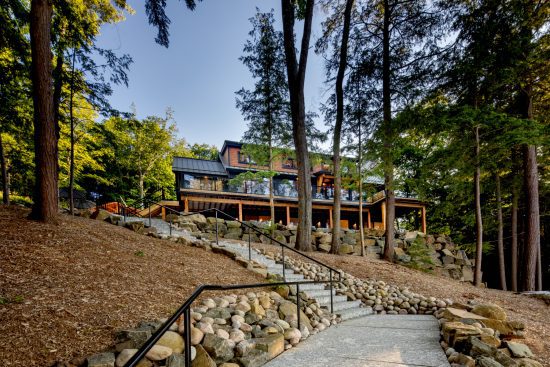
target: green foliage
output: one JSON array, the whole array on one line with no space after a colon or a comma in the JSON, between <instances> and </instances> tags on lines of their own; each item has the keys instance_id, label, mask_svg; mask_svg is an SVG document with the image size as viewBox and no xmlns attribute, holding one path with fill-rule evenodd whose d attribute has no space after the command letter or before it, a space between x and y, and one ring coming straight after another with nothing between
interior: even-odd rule
<instances>
[{"instance_id":1,"label":"green foliage","mask_svg":"<svg viewBox=\"0 0 550 367\"><path fill-rule=\"evenodd\" d=\"M141 250L137 251L133 254L137 257L144 257L145 255L146 254L142 251Z\"/></svg>"},{"instance_id":2,"label":"green foliage","mask_svg":"<svg viewBox=\"0 0 550 367\"><path fill-rule=\"evenodd\" d=\"M6 305L10 303L23 303L24 299L24 296L20 295L17 295L10 299L6 297L0 296L0 305Z\"/></svg>"},{"instance_id":3,"label":"green foliage","mask_svg":"<svg viewBox=\"0 0 550 367\"><path fill-rule=\"evenodd\" d=\"M431 272L433 268L434 264L431 254L433 251L426 244L424 239L418 236L413 243L409 246L407 250L407 254L411 257L411 261L405 265L414 269L421 270L427 272Z\"/></svg>"}]
</instances>

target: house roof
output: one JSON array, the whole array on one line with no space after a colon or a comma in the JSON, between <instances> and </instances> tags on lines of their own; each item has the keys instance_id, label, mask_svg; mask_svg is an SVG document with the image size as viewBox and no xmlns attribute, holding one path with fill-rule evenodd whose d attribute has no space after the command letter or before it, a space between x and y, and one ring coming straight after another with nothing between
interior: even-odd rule
<instances>
[{"instance_id":1,"label":"house roof","mask_svg":"<svg viewBox=\"0 0 550 367\"><path fill-rule=\"evenodd\" d=\"M227 172L221 162L213 160L207 160L191 158L178 157L174 157L172 168L173 172L182 172L200 174L204 174L220 176L227 176Z\"/></svg>"}]
</instances>

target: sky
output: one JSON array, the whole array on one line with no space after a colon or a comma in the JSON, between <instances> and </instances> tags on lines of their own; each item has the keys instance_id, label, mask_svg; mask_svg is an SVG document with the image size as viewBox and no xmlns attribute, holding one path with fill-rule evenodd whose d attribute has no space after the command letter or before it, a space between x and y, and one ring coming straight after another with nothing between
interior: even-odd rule
<instances>
[{"instance_id":1,"label":"sky","mask_svg":"<svg viewBox=\"0 0 550 367\"><path fill-rule=\"evenodd\" d=\"M164 116L166 109L171 107L178 129L178 136L190 143L205 143L221 147L224 140L240 140L247 126L240 112L235 106L235 92L243 87L252 88L253 80L249 72L239 59L252 26L248 19L254 16L257 6L263 13L275 9L276 26L281 29L280 0L209 0L199 2L194 12L187 9L182 1L168 1L167 13L171 19L170 32L170 45L168 49L155 43L156 29L147 22L143 1L129 1L136 14L127 16L125 21L112 25L104 25L98 38L98 46L112 49L119 54L128 53L134 60L129 72L129 86L114 86L114 92L110 99L112 106L120 110L128 112L133 102L139 119L152 115ZM323 58L315 54L312 48L309 53L305 91L306 109L316 112L328 94L323 86L324 74ZM320 12L316 10L314 16L315 23L311 41L312 46L320 34ZM323 121L319 117L317 124L320 129L325 130ZM297 23L296 28L298 34L301 24Z\"/></svg>"}]
</instances>

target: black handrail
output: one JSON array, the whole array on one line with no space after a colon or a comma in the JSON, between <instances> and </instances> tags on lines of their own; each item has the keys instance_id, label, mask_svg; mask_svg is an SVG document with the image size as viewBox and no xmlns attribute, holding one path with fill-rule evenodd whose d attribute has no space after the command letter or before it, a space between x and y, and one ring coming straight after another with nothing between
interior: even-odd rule
<instances>
[{"instance_id":1,"label":"black handrail","mask_svg":"<svg viewBox=\"0 0 550 367\"><path fill-rule=\"evenodd\" d=\"M341 280L341 272L299 251L294 248L287 245L268 235L255 227L236 218L216 208L211 208L195 212L181 212L168 207L156 202L150 200L147 202L149 205L149 212L150 226L151 224L151 212L150 208L154 205L167 209L181 216L187 216L214 211L216 220L216 244L219 244L218 225L218 213L234 221L238 222L242 225L248 228L278 244L282 248L283 266L283 279L285 279L285 265L284 257L285 259L284 248L288 249L298 254L315 263L328 269L329 273L333 272L337 273L339 277L338 279ZM251 260L251 247L250 232L248 237L249 247L249 260ZM170 231L172 226L172 221L170 221ZM331 273L329 277L333 277Z\"/></svg>"},{"instance_id":2,"label":"black handrail","mask_svg":"<svg viewBox=\"0 0 550 367\"><path fill-rule=\"evenodd\" d=\"M229 285L199 285L192 294L178 309L173 315L164 322L160 328L156 330L153 334L138 350L123 367L135 367L147 353L178 318L182 315L184 316L184 327L185 367L191 367L191 339L190 332L191 328L190 315L190 305L200 296L202 292L207 291L220 290L218 291L280 286L289 286L296 285L297 318L298 330L301 330L300 299L299 288L301 284L309 284L328 283L332 281L302 281L298 282L259 283L255 284Z\"/></svg>"}]
</instances>

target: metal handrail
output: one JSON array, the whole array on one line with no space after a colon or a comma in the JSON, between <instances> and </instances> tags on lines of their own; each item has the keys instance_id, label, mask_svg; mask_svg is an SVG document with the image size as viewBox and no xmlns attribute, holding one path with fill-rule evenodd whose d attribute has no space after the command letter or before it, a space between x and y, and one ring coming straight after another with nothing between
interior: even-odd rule
<instances>
[{"instance_id":1,"label":"metal handrail","mask_svg":"<svg viewBox=\"0 0 550 367\"><path fill-rule=\"evenodd\" d=\"M160 207L171 211L181 216L187 216L215 211L216 215L216 243L219 244L218 223L218 213L240 223L242 225L248 228L278 244L282 248L283 266L283 274L284 272L284 256L285 258L284 250L285 248L300 255L317 264L326 268L331 272L334 272L338 274L340 281L341 279L341 272L295 249L266 234L257 228L234 217L216 208L211 208L195 212L181 212L148 199L150 225L151 225L151 212L150 208L154 205L158 205ZM251 260L251 253L250 249L251 243L249 234L249 260ZM172 221L170 221L170 230L172 225ZM284 274L283 275L283 279L285 279Z\"/></svg>"},{"instance_id":2,"label":"metal handrail","mask_svg":"<svg viewBox=\"0 0 550 367\"><path fill-rule=\"evenodd\" d=\"M191 328L190 313L190 305L205 291L213 291L217 290L221 291L230 290L256 288L279 286L296 286L297 319L298 329L301 330L301 316L299 288L301 284L309 284L328 283L333 281L302 281L298 282L259 283L253 284L231 285L199 285L192 294L178 309L173 315L164 322L160 328L156 330L153 334L138 350L126 363L123 367L135 367L147 353L170 327L183 315L184 319L184 329L185 367L191 367L191 339L190 332Z\"/></svg>"}]
</instances>

